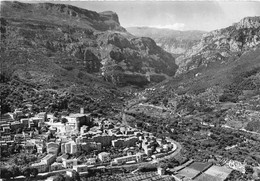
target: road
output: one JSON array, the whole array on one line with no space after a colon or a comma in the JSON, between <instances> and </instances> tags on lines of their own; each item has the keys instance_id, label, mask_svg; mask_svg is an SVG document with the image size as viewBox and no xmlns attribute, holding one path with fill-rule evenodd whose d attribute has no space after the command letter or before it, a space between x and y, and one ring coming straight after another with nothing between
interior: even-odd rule
<instances>
[{"instance_id":1,"label":"road","mask_svg":"<svg viewBox=\"0 0 260 181\"><path fill-rule=\"evenodd\" d=\"M251 131L249 131L243 128L239 129L234 128L227 125L221 125L221 127L229 129L238 130L249 133L254 134L260 135L260 133ZM206 123L204 122L201 124L206 125L211 127L215 127L214 126L213 124Z\"/></svg>"}]
</instances>

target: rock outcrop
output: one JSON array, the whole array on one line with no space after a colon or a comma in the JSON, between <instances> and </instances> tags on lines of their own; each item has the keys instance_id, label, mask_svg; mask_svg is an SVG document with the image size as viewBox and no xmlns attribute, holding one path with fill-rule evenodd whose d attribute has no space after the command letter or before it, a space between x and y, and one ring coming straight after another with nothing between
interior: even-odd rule
<instances>
[{"instance_id":1,"label":"rock outcrop","mask_svg":"<svg viewBox=\"0 0 260 181\"><path fill-rule=\"evenodd\" d=\"M187 71L195 69L209 66L215 63L224 64L230 61L233 61L240 57L242 54L259 46L260 42L260 17L249 17L241 20L240 22L236 23L229 27L222 29L213 31L203 35L203 37L200 42L196 45L184 55L177 58L176 62L179 66L177 73L179 74Z\"/></svg>"},{"instance_id":2,"label":"rock outcrop","mask_svg":"<svg viewBox=\"0 0 260 181\"><path fill-rule=\"evenodd\" d=\"M156 44L161 47L166 51L173 54L178 56L179 55L185 54L185 52L198 43L202 37L202 35L206 32L200 31L180 31L168 29L162 29L147 27L131 27L127 28L127 31L136 36L141 37L149 37L155 40Z\"/></svg>"},{"instance_id":3,"label":"rock outcrop","mask_svg":"<svg viewBox=\"0 0 260 181\"><path fill-rule=\"evenodd\" d=\"M94 76L111 82L114 84L123 86L128 84L145 85L151 82L158 82L163 80L170 76L174 76L177 69L174 59L171 54L164 51L150 38L137 38L128 33L124 28L120 26L119 19L116 13L109 11L99 13L68 5L47 3L33 4L14 2L3 2L1 13L1 27L2 37L1 46L4 47L2 54L2 61L5 67L12 67L15 74L22 75L22 72L34 71L32 80L40 80L48 84L56 77L58 73L68 76L72 73L83 79L83 74L89 76ZM44 67L39 67L43 63Z\"/></svg>"}]
</instances>

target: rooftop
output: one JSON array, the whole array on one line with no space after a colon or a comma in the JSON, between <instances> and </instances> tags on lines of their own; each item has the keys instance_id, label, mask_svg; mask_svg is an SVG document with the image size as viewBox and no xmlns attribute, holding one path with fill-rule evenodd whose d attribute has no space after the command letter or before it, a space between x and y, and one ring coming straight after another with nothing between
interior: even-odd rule
<instances>
[{"instance_id":1,"label":"rooftop","mask_svg":"<svg viewBox=\"0 0 260 181\"><path fill-rule=\"evenodd\" d=\"M90 114L74 113L73 113L68 116L74 118L78 117L89 116Z\"/></svg>"},{"instance_id":2,"label":"rooftop","mask_svg":"<svg viewBox=\"0 0 260 181\"><path fill-rule=\"evenodd\" d=\"M46 156L42 158L42 160L46 160L49 159L54 156L53 154L50 154L46 155Z\"/></svg>"}]
</instances>

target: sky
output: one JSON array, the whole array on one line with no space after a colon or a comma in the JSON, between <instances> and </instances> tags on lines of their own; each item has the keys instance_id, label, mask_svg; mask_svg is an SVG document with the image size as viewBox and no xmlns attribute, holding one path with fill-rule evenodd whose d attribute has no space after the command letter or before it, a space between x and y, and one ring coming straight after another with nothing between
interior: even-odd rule
<instances>
[{"instance_id":1,"label":"sky","mask_svg":"<svg viewBox=\"0 0 260 181\"><path fill-rule=\"evenodd\" d=\"M156 0L148 1L136 1L122 0L120 1L55 1L55 3L61 3L74 5L82 8L99 12L110 10L115 12L118 14L120 23L123 27L144 26L162 28L166 28L178 30L198 30L209 31L222 28L229 26L245 17L252 16L260 16L260 1L194 1L154 1ZM42 3L47 1L38 1ZM54 1L48 0L49 3Z\"/></svg>"}]
</instances>

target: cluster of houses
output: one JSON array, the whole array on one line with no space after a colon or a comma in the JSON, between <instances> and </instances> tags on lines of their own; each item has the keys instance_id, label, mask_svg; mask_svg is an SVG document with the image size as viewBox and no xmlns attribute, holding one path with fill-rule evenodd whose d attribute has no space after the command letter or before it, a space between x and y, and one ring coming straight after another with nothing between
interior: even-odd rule
<instances>
[{"instance_id":1,"label":"cluster of houses","mask_svg":"<svg viewBox=\"0 0 260 181\"><path fill-rule=\"evenodd\" d=\"M13 144L18 142L24 144L22 145L26 146L26 140L33 138L34 129L39 128L41 128L44 124L44 117L45 113L40 113L34 116L35 117L22 118L18 120L15 118L21 116L25 116L21 110L22 109L16 109L13 113L9 113L2 115L1 114L0 123L0 136L1 134L0 142L0 146L2 150ZM26 130L30 129L29 130L31 131L24 131ZM16 132L13 135L12 132ZM23 133L18 133L21 132Z\"/></svg>"},{"instance_id":2,"label":"cluster of houses","mask_svg":"<svg viewBox=\"0 0 260 181\"><path fill-rule=\"evenodd\" d=\"M14 121L10 115L9 123L7 120L3 125L1 121L1 131L7 133L2 136L8 136L8 131L7 127L11 129L14 122L18 125L22 125L21 128L29 128L47 126L48 128L47 133L35 134L30 134L23 132L23 134L14 134L14 142L22 138L22 144L37 148L36 149L39 154L48 154L35 163L31 164L31 167L37 168L39 172L43 172L66 169L68 168L83 172L90 167L99 165L118 165L141 162L148 158L155 159L162 157L176 148L175 144L169 141L157 138L151 134L146 132L141 132L140 130L128 127L123 127L119 122L117 124L110 120L93 120L90 115L83 112L85 111L81 109L80 113L63 116L58 121L52 114L40 113L33 117L20 119L20 121ZM128 153L120 157L111 157L111 153L109 151L105 152L104 148L114 147L120 150L132 148L136 148L134 152ZM82 153L91 153L89 158L85 158L83 163L76 157ZM8 144L8 141L12 140L1 140L1 147ZM67 121L59 121L64 119ZM51 135L53 135L50 137L45 137Z\"/></svg>"}]
</instances>

